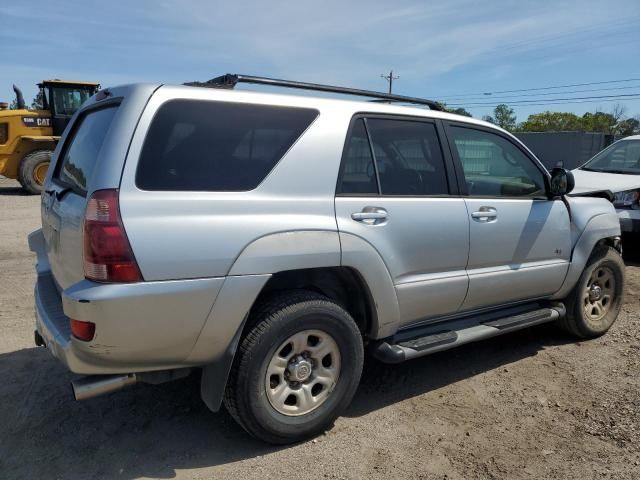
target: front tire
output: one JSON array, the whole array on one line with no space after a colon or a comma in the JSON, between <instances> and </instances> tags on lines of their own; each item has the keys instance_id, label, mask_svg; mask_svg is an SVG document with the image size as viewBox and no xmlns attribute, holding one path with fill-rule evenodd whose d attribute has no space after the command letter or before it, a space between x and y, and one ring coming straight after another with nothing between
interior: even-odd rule
<instances>
[{"instance_id":1,"label":"front tire","mask_svg":"<svg viewBox=\"0 0 640 480\"><path fill-rule=\"evenodd\" d=\"M606 333L616 320L624 301L624 285L625 265L619 252L613 248L604 246L594 250L576 286L571 294L566 300L567 314L560 324L568 332L580 338L588 339L598 337Z\"/></svg>"},{"instance_id":2,"label":"front tire","mask_svg":"<svg viewBox=\"0 0 640 480\"><path fill-rule=\"evenodd\" d=\"M259 306L249 320L249 328L242 340L234 361L225 393L224 404L235 420L252 436L273 444L293 443L316 435L325 431L350 403L356 391L361 376L364 354L361 334L349 313L326 297L312 292L296 291L277 296Z\"/></svg>"},{"instance_id":3,"label":"front tire","mask_svg":"<svg viewBox=\"0 0 640 480\"><path fill-rule=\"evenodd\" d=\"M49 167L52 153L52 150L37 150L27 154L22 160L19 167L18 179L23 189L29 193L39 195L42 191L48 167Z\"/></svg>"}]
</instances>

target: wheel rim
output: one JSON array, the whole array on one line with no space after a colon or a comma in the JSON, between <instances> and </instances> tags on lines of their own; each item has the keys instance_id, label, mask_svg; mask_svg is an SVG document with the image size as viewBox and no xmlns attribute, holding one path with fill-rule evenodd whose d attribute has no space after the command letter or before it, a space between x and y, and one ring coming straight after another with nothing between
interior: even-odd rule
<instances>
[{"instance_id":1,"label":"wheel rim","mask_svg":"<svg viewBox=\"0 0 640 480\"><path fill-rule=\"evenodd\" d=\"M42 162L37 165L36 166L33 171L33 177L38 185L43 185L45 180L47 171L49 166L49 162L48 161Z\"/></svg>"},{"instance_id":2,"label":"wheel rim","mask_svg":"<svg viewBox=\"0 0 640 480\"><path fill-rule=\"evenodd\" d=\"M583 302L585 314L588 319L595 322L602 320L610 310L614 299L616 282L614 273L612 269L605 266L599 266L592 273L583 294Z\"/></svg>"},{"instance_id":3,"label":"wheel rim","mask_svg":"<svg viewBox=\"0 0 640 480\"><path fill-rule=\"evenodd\" d=\"M268 365L265 378L265 385L266 395L271 405L277 412L289 416L297 416L307 414L326 402L337 383L340 372L340 352L337 344L331 335L319 330L305 330L291 336L278 347Z\"/></svg>"}]
</instances>

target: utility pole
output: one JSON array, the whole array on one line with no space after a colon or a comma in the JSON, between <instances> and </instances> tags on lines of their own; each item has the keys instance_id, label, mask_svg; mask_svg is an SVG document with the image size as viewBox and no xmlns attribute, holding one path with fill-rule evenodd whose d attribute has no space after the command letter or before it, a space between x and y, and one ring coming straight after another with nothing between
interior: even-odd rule
<instances>
[{"instance_id":1,"label":"utility pole","mask_svg":"<svg viewBox=\"0 0 640 480\"><path fill-rule=\"evenodd\" d=\"M393 70L391 70L388 75L380 74L381 78L383 78L388 81L389 85L389 89L388 91L390 95L392 92L392 88L393 80L401 78L398 76L394 76L393 74Z\"/></svg>"}]
</instances>

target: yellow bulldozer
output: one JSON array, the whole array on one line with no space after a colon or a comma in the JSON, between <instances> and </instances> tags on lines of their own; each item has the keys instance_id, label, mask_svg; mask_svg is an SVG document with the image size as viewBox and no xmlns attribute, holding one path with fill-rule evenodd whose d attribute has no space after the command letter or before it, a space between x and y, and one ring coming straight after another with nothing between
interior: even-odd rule
<instances>
[{"instance_id":1,"label":"yellow bulldozer","mask_svg":"<svg viewBox=\"0 0 640 480\"><path fill-rule=\"evenodd\" d=\"M8 109L8 103L0 103L0 175L18 180L26 191L33 194L40 194L44 182L52 153L61 135L75 111L101 87L98 83L91 82L56 80L46 80L38 84L40 90L41 108L33 110L27 109L22 92L14 84L13 88L16 95L16 109Z\"/></svg>"}]
</instances>

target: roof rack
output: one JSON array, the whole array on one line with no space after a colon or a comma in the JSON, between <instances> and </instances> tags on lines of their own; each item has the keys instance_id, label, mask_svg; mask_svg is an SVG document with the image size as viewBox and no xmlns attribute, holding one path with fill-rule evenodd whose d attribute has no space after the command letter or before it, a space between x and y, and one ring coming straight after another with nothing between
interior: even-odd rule
<instances>
[{"instance_id":1,"label":"roof rack","mask_svg":"<svg viewBox=\"0 0 640 480\"><path fill-rule=\"evenodd\" d=\"M351 88L287 80L236 74L226 74L204 82L189 82L184 85L192 86L223 88L233 89L239 83L255 84L299 89L335 93L373 98L379 101L384 101L408 103L428 106L432 110L444 111L443 107L438 103L432 100L419 98Z\"/></svg>"}]
</instances>

